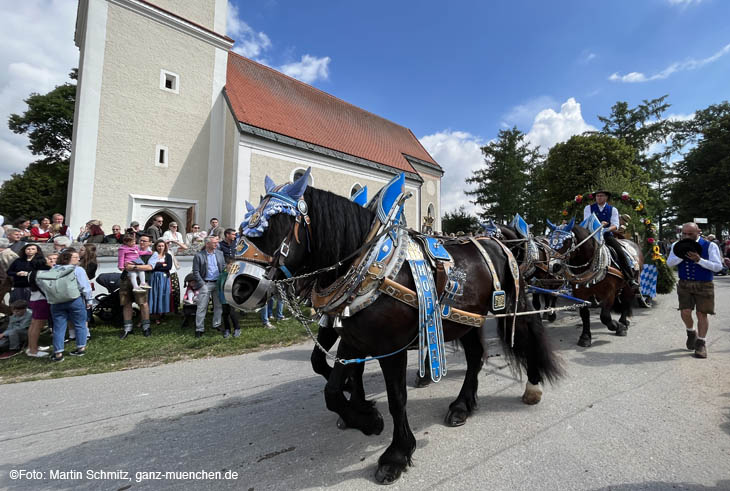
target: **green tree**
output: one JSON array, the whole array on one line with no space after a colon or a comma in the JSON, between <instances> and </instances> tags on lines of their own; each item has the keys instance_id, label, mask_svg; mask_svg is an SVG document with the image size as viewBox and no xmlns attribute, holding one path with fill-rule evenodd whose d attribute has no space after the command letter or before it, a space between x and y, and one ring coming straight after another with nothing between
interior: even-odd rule
<instances>
[{"instance_id":1,"label":"green tree","mask_svg":"<svg viewBox=\"0 0 730 491\"><path fill-rule=\"evenodd\" d=\"M474 232L479 229L479 222L477 217L466 212L464 204L452 213L446 212L442 218L442 234L448 234L462 232L467 233Z\"/></svg>"},{"instance_id":2,"label":"green tree","mask_svg":"<svg viewBox=\"0 0 730 491\"><path fill-rule=\"evenodd\" d=\"M32 93L25 101L29 108L21 115L11 113L8 123L9 128L15 133L28 135L30 143L28 147L32 154L43 157L32 163L21 173L14 173L0 188L0 208L6 216L12 219L19 216L37 217L65 211L71 146L76 92L76 83L70 82L56 87L46 94ZM69 77L76 81L78 71L74 68Z\"/></svg>"},{"instance_id":3,"label":"green tree","mask_svg":"<svg viewBox=\"0 0 730 491\"><path fill-rule=\"evenodd\" d=\"M710 226L714 226L717 237L730 225L730 201L727 196L730 180L730 104L726 101L720 104L713 105L696 113L695 121L690 124L700 137L697 146L688 152L684 159L678 162L675 167L676 180L672 190L672 200L678 207L678 218L680 222L690 221L695 217L706 217ZM690 135L690 130L685 134Z\"/></svg>"},{"instance_id":4,"label":"green tree","mask_svg":"<svg viewBox=\"0 0 730 491\"><path fill-rule=\"evenodd\" d=\"M473 172L472 177L466 179L467 183L477 185L475 189L465 193L476 198L471 202L481 207L483 211L480 215L483 219L492 217L502 222L518 213L525 213L526 203L526 189L530 181L531 172L540 163L540 156L537 149L530 147L523 133L515 127L508 130L501 130L496 141L491 142L481 149L484 156L484 167Z\"/></svg>"},{"instance_id":5,"label":"green tree","mask_svg":"<svg viewBox=\"0 0 730 491\"><path fill-rule=\"evenodd\" d=\"M673 210L669 208L669 191L670 173L665 164L675 149L670 141L682 123L665 119L664 115L671 105L666 102L668 95L650 100L644 100L637 107L630 108L627 102L619 101L611 109L611 114L607 117L597 116L604 125L600 133L622 139L635 149L635 162L648 174L650 185L649 195L647 197L647 211L657 218L661 235L664 219L673 215ZM666 143L657 151L650 153L652 145Z\"/></svg>"},{"instance_id":6,"label":"green tree","mask_svg":"<svg viewBox=\"0 0 730 491\"><path fill-rule=\"evenodd\" d=\"M595 190L599 184L599 175L609 171L624 178L645 186L649 177L634 161L634 148L622 140L608 135L596 134L574 135L568 141L557 144L550 149L545 163L540 172L539 181L544 189L543 193L542 206L552 220L561 219L560 213L564 202L574 199L576 195Z\"/></svg>"}]
</instances>

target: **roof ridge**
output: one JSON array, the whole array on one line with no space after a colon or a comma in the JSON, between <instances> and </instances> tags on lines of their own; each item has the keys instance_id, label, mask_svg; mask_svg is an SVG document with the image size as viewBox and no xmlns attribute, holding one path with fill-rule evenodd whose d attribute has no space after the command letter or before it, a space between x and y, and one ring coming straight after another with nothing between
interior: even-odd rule
<instances>
[{"instance_id":1,"label":"roof ridge","mask_svg":"<svg viewBox=\"0 0 730 491\"><path fill-rule=\"evenodd\" d=\"M332 99L334 99L355 109L369 114L377 118L404 129L411 131L408 127L399 124L381 116L353 104L318 88L314 86L301 81L269 66L258 62L233 51L234 50L229 50L229 54L233 54L238 57L246 61L253 63L279 75L287 78L299 84L312 89Z\"/></svg>"}]
</instances>

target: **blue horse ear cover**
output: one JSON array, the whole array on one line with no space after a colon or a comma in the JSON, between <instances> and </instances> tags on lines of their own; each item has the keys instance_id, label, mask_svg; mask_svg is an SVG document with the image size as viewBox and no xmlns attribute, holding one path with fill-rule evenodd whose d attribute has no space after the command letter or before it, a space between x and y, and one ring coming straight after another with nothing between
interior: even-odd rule
<instances>
[{"instance_id":1,"label":"blue horse ear cover","mask_svg":"<svg viewBox=\"0 0 730 491\"><path fill-rule=\"evenodd\" d=\"M272 179L267 175L266 174L264 183L265 189L267 193L273 190L276 186L276 185Z\"/></svg>"},{"instance_id":2,"label":"blue horse ear cover","mask_svg":"<svg viewBox=\"0 0 730 491\"><path fill-rule=\"evenodd\" d=\"M280 193L287 195L293 199L298 200L304 193L307 187L310 174L311 174L311 167L309 167L304 173L301 177L294 182L283 187ZM267 188L267 192L269 191Z\"/></svg>"}]
</instances>

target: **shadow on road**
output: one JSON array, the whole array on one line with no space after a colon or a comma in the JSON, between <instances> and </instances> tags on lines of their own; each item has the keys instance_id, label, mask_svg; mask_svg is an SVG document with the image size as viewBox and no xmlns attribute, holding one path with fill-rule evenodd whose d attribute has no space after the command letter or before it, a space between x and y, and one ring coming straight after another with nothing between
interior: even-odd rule
<instances>
[{"instance_id":1,"label":"shadow on road","mask_svg":"<svg viewBox=\"0 0 730 491\"><path fill-rule=\"evenodd\" d=\"M636 490L649 491L664 491L672 489L689 490L689 491L700 490L726 490L730 489L730 480L720 480L715 485L710 487L698 484L688 483L677 483L656 481L652 481L637 483L632 483L617 485L611 485L604 487L592 489L592 491L632 491Z\"/></svg>"},{"instance_id":2,"label":"shadow on road","mask_svg":"<svg viewBox=\"0 0 730 491\"><path fill-rule=\"evenodd\" d=\"M27 445L38 446L40 457L0 467L0 489L46 489L123 489L144 487L158 489L186 487L263 489L277 482L278 489L334 486L356 479L372 482L377 458L391 442L392 421L388 412L383 379L379 370L369 370L363 375L368 398L374 399L385 420L385 428L381 435L368 437L356 430L337 430L337 415L325 409L323 393L324 380L316 375L303 379L276 385L248 396L231 396L214 406L195 409L168 417L150 417L137 423L132 430L119 432L127 415L123 414L94 423L81 423L55 433L54 438L62 438L66 431L82 431L84 435L105 434L112 436L85 441L62 450L48 453L40 449L47 444L46 435L24 436ZM450 402L457 396L463 377L463 367L456 367L442 383L448 382L449 397L434 397L428 388L420 391L409 386L408 417L417 440L418 449L414 458L429 444L429 432L434 428L441 427ZM239 472L237 481L214 480L202 481L162 480L137 482L135 473L149 471L231 471ZM465 431L469 424L480 424L493 413L527 410L517 394L505 395L497 393L483 397L480 401L481 410L475 413L465 427L454 431ZM131 480L48 480L50 469L88 471L128 471ZM8 474L11 469L35 469L45 471L46 478L39 481L10 481ZM292 356L308 356L307 350L293 350ZM325 462L328 466L326 473L320 464Z\"/></svg>"}]
</instances>

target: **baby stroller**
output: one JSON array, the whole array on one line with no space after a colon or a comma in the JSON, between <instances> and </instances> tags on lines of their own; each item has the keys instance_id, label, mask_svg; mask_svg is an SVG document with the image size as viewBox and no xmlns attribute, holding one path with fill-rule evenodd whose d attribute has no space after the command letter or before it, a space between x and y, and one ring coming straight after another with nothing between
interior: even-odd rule
<instances>
[{"instance_id":1,"label":"baby stroller","mask_svg":"<svg viewBox=\"0 0 730 491\"><path fill-rule=\"evenodd\" d=\"M121 273L104 273L97 276L95 282L107 289L109 293L102 293L95 296L94 301L93 313L104 323L111 323L122 324L122 307L120 306L119 287L121 277Z\"/></svg>"}]
</instances>

